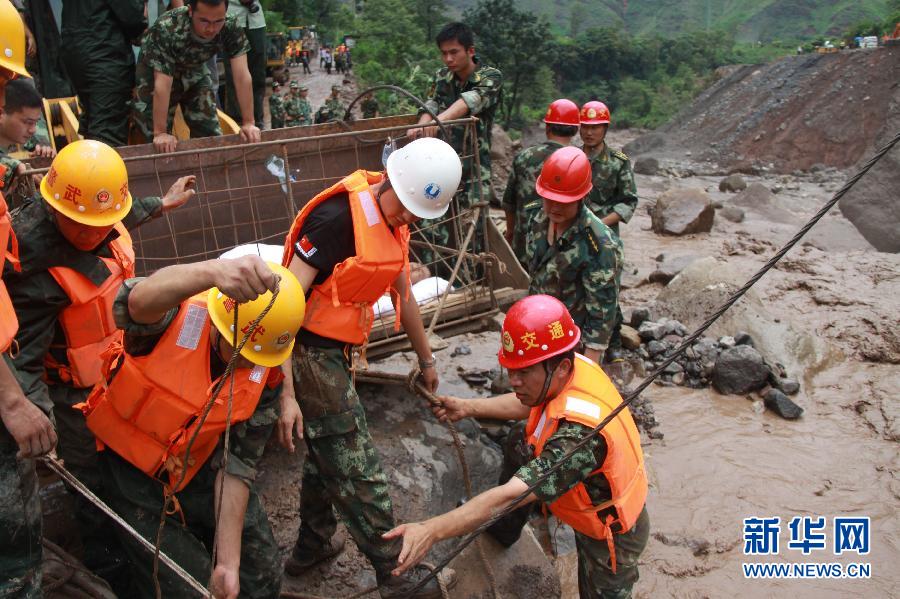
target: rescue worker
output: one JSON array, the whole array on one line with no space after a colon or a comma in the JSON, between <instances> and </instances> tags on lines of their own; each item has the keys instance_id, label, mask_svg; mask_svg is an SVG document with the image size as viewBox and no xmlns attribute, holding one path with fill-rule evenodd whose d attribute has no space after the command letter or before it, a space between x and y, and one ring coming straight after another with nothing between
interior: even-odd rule
<instances>
[{"instance_id":1,"label":"rescue worker","mask_svg":"<svg viewBox=\"0 0 900 599\"><path fill-rule=\"evenodd\" d=\"M269 98L269 104L271 129L284 128L286 115L285 110L285 104L284 100L280 94L280 85L277 81L273 81L272 86L272 92Z\"/></svg>"},{"instance_id":2,"label":"rescue worker","mask_svg":"<svg viewBox=\"0 0 900 599\"><path fill-rule=\"evenodd\" d=\"M307 99L308 89L305 85L300 84L295 81L290 82L290 94L285 103L286 126L290 127L295 126L305 126L313 124L312 113L312 107Z\"/></svg>"},{"instance_id":3,"label":"rescue worker","mask_svg":"<svg viewBox=\"0 0 900 599\"><path fill-rule=\"evenodd\" d=\"M632 166L629 159L622 151L610 149L605 140L610 121L610 111L604 103L597 101L591 101L582 106L580 114L580 131L584 150L591 162L593 188L587 199L586 204L619 239L619 223L626 223L631 219L638 204L638 199ZM620 361L622 357L622 344L620 332L623 319L621 308L617 307L615 323L606 356L606 361Z\"/></svg>"},{"instance_id":4,"label":"rescue worker","mask_svg":"<svg viewBox=\"0 0 900 599\"><path fill-rule=\"evenodd\" d=\"M583 352L590 359L599 363L604 354L613 328L618 303L619 279L623 261L621 245L615 235L584 203L592 187L590 162L580 149L569 146L555 151L545 162L534 188L543 201L543 209L533 216L525 241L525 267L531 276L529 294L547 294L563 301L582 332Z\"/></svg>"},{"instance_id":5,"label":"rescue worker","mask_svg":"<svg viewBox=\"0 0 900 599\"><path fill-rule=\"evenodd\" d=\"M6 199L11 210L21 204L26 186L20 184L23 180L28 165L6 153L16 151L17 146L29 151L33 157L55 157L55 151L50 144L43 115L43 102L31 79L21 78L9 82L5 87L5 104L0 115L0 189L6 193Z\"/></svg>"},{"instance_id":6,"label":"rescue worker","mask_svg":"<svg viewBox=\"0 0 900 599\"><path fill-rule=\"evenodd\" d=\"M499 103L502 84L502 74L498 69L485 65L476 57L473 33L465 23L454 22L445 26L435 37L445 66L436 72L426 98L426 106L443 121L472 116L478 117L476 124L476 143L480 168L480 181L475 181L472 158L464 159L462 191L458 198L459 206L463 211L480 201L492 201L490 144L493 119ZM445 247L450 247L463 240L452 240L453 222L434 223L420 232L428 242ZM460 155L470 155L472 150L463 147L467 129L458 126L450 128L450 143ZM435 136L438 131L437 125L422 128L416 127L408 129L407 135L413 139L422 136ZM437 262L438 258L432 250L424 250L419 254L425 263ZM480 251L483 234L480 225L472 244L473 251ZM419 124L432 122L432 117L423 110L419 110ZM448 277L449 271L441 274Z\"/></svg>"},{"instance_id":7,"label":"rescue worker","mask_svg":"<svg viewBox=\"0 0 900 599\"><path fill-rule=\"evenodd\" d=\"M341 85L332 85L331 90L331 94L326 100L323 106L316 112L315 121L316 124L340 120L344 117L345 107L340 98Z\"/></svg>"},{"instance_id":8,"label":"rescue worker","mask_svg":"<svg viewBox=\"0 0 900 599\"><path fill-rule=\"evenodd\" d=\"M491 130L502 87L502 74L498 69L482 64L477 57L472 30L465 23L454 22L445 26L436 36L436 43L440 51L444 66L436 72L426 98L426 106L443 121L477 115L477 144L481 174L481 198L477 198L477 187L471 179L471 158L464 161L463 208L467 207L481 199L487 200L491 198L491 160L490 156ZM462 153L465 128L456 127L451 130L451 144L458 153ZM414 139L420 136L435 136L439 128L434 125L423 128L410 128L406 134ZM423 110L419 110L419 124L432 122L431 116Z\"/></svg>"},{"instance_id":9,"label":"rescue worker","mask_svg":"<svg viewBox=\"0 0 900 599\"><path fill-rule=\"evenodd\" d=\"M42 526L40 498L34 460L52 450L57 440L54 428L47 416L24 395L14 375L8 354L17 332L18 322L4 282L0 279L0 395L0 490L0 572L0 597L41 597ZM29 77L25 67L26 49L24 24L14 6L7 0L0 0L0 79L0 109L4 104L5 88L8 81L19 76ZM16 269L16 243L5 201L0 192L0 273L8 259Z\"/></svg>"},{"instance_id":10,"label":"rescue worker","mask_svg":"<svg viewBox=\"0 0 900 599\"><path fill-rule=\"evenodd\" d=\"M62 2L60 51L59 55L65 65L67 74L82 107L78 132L84 139L96 139L114 147L128 144L128 126L129 106L135 81L135 58L131 43L139 38L146 27L144 8L145 2L138 0L85 0L77 2Z\"/></svg>"},{"instance_id":11,"label":"rescue worker","mask_svg":"<svg viewBox=\"0 0 900 599\"><path fill-rule=\"evenodd\" d=\"M282 373L279 366L289 358L304 315L303 290L288 270L253 255L230 260L217 260L165 267L147 278L129 278L118 291L113 308L116 326L124 331L124 343L107 351L104 382L95 386L84 407L88 425L104 447L99 460L109 505L147 539L154 543L165 498L175 494L160 543L163 550L196 579L206 581L214 564L210 586L215 597L278 598L281 579L281 556L265 512L253 486L259 461L277 419ZM120 528L115 527L133 570L131 597L154 598L153 555ZM173 571L160 567L162 597L187 597L195 595ZM224 383L215 399L211 395L232 356L235 335L238 342L249 336L235 364L232 380ZM269 304L275 289L280 290L269 311L253 329L251 325ZM229 421L232 427L227 449L221 440ZM216 564L211 563L210 550L216 542ZM205 420L200 420L207 405L213 405Z\"/></svg>"},{"instance_id":12,"label":"rescue worker","mask_svg":"<svg viewBox=\"0 0 900 599\"><path fill-rule=\"evenodd\" d=\"M514 426L506 442L499 486L484 492L454 510L425 521L400 525L385 536L390 539L403 538L403 546L395 573L400 573L420 561L435 542L470 533L534 484L623 401L613 384L596 363L575 352L581 333L563 304L553 297L538 295L524 298L510 308L503 323L499 363L508 370L513 392L496 397L469 399L443 398L443 407L433 409L441 420L457 421L467 417L526 421ZM575 529L578 564L579 596L583 599L628 598L638 577L638 560L649 538L649 519L645 504L648 486L639 434L629 410L625 408L582 448L578 450L521 502L519 507L486 530L507 548L517 541L534 502L541 502L561 521Z\"/></svg>"},{"instance_id":13,"label":"rescue worker","mask_svg":"<svg viewBox=\"0 0 900 599\"><path fill-rule=\"evenodd\" d=\"M531 218L541 207L542 201L535 191L535 182L546 158L556 150L570 144L572 138L578 132L579 110L575 103L567 99L558 99L550 104L544 117L546 141L524 149L517 153L514 159L502 201L506 217L506 229L505 236L519 261L524 264L525 254L525 237Z\"/></svg>"},{"instance_id":14,"label":"rescue worker","mask_svg":"<svg viewBox=\"0 0 900 599\"><path fill-rule=\"evenodd\" d=\"M379 103L375 98L373 93L369 92L364 96L360 106L360 108L363 118L368 119L373 118L377 118L379 114Z\"/></svg>"},{"instance_id":15,"label":"rescue worker","mask_svg":"<svg viewBox=\"0 0 900 599\"><path fill-rule=\"evenodd\" d=\"M261 129L264 125L263 103L265 98L267 41L265 15L257 0L230 0L227 4L227 15L235 17L249 44L249 51L246 55L247 67L251 76L253 95L253 109L256 126ZM240 103L237 99L232 70L227 63L225 67L226 85L225 105L227 114L239 122L242 114Z\"/></svg>"},{"instance_id":16,"label":"rescue worker","mask_svg":"<svg viewBox=\"0 0 900 599\"><path fill-rule=\"evenodd\" d=\"M250 46L234 15L226 16L227 0L188 0L187 5L166 12L144 34L137 66L135 97L133 101L133 121L147 141L152 141L157 152L164 153L176 151L177 139L170 133L176 106L181 106L183 117L193 137L217 136L222 134L218 119L215 100L207 62L215 53L222 53L229 58L241 115L240 136L244 142L259 142L260 130L255 124L252 81L247 61Z\"/></svg>"},{"instance_id":17,"label":"rescue worker","mask_svg":"<svg viewBox=\"0 0 900 599\"><path fill-rule=\"evenodd\" d=\"M291 433L301 422L308 451L300 492L300 527L298 539L286 564L287 574L297 576L343 549L332 538L336 528L335 509L360 551L372 562L382 598L408 596L409 589L428 572L423 567L402 576L392 576L401 543L380 538L395 525L386 478L368 429L351 374L350 346L365 346L374 319L373 304L389 289L398 315L397 328L401 323L418 358L422 377L429 390L438 388L438 375L416 302L409 289L408 226L422 218L436 218L445 213L461 177L461 164L455 152L446 142L430 138L415 141L388 155L385 174L358 170L316 196L299 212L286 241L283 260L307 291L307 313L293 358L293 385L286 384L278 435L292 444ZM441 598L440 587L433 581L411 597Z\"/></svg>"},{"instance_id":18,"label":"rescue worker","mask_svg":"<svg viewBox=\"0 0 900 599\"><path fill-rule=\"evenodd\" d=\"M13 214L12 225L18 240L20 267L18 271L7 265L3 275L19 320L18 351L12 361L23 390L32 402L53 414L60 439L58 453L70 471L95 492L103 491L97 467L95 441L75 405L81 403L100 378L101 353L122 335L113 325L111 307L117 289L126 278L133 276L135 258L128 230L186 203L193 195L194 176L180 177L162 198L150 197L132 200L125 164L115 150L95 140L80 140L67 145L57 156L40 184L40 197L31 198ZM114 576L118 557L107 541L109 529L103 516L83 502L80 506L86 565L102 575Z\"/></svg>"}]
</instances>

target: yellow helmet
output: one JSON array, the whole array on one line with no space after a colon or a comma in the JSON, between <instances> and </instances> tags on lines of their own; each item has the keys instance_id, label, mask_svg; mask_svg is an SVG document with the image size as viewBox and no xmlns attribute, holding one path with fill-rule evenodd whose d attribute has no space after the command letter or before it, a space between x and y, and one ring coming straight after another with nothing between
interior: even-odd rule
<instances>
[{"instance_id":1,"label":"yellow helmet","mask_svg":"<svg viewBox=\"0 0 900 599\"><path fill-rule=\"evenodd\" d=\"M26 54L25 33L24 24L19 13L9 0L0 0L0 67L22 76L31 77L25 67Z\"/></svg>"},{"instance_id":2,"label":"yellow helmet","mask_svg":"<svg viewBox=\"0 0 900 599\"><path fill-rule=\"evenodd\" d=\"M255 364L267 367L278 367L290 357L294 344L295 337L303 322L305 315L305 294L297 278L286 268L276 263L266 262L275 274L280 276L279 293L272 307L259 324L241 350L241 355ZM222 335L231 343L233 336L234 317L233 310L238 305L238 342L248 333L250 324L268 305L273 294L269 290L250 302L238 304L214 287L208 292L207 303L210 316L213 323Z\"/></svg>"},{"instance_id":3,"label":"yellow helmet","mask_svg":"<svg viewBox=\"0 0 900 599\"><path fill-rule=\"evenodd\" d=\"M41 195L51 206L70 219L89 226L109 226L121 221L131 210L132 197L129 191L126 167L120 155L110 146L96 140L80 140L69 144L58 153L40 184Z\"/></svg>"}]
</instances>

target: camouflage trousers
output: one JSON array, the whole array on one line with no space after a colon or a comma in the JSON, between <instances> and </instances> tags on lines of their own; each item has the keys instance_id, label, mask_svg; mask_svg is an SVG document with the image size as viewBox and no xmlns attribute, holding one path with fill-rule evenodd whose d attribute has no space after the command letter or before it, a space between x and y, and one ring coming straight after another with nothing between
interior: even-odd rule
<instances>
[{"instance_id":1,"label":"camouflage trousers","mask_svg":"<svg viewBox=\"0 0 900 599\"><path fill-rule=\"evenodd\" d=\"M214 500L216 473L207 462L185 488L176 495L181 512L168 515L163 534L161 549L202 584L208 582L211 571L211 551L216 523ZM154 543L164 499L162 484L148 476L108 449L100 453L99 461L109 505L145 538ZM281 556L265 511L256 492L251 488L244 520L241 548L240 579L240 598L275 599L279 596L282 575ZM119 527L115 527L126 557L131 566L131 588L125 597L155 598L153 575L153 555ZM195 597L196 593L168 568L160 564L159 579L163 597Z\"/></svg>"},{"instance_id":2,"label":"camouflage trousers","mask_svg":"<svg viewBox=\"0 0 900 599\"><path fill-rule=\"evenodd\" d=\"M5 428L0 423L0 598L20 598L29 599L41 597L42 524L40 499L34 461L16 459L17 445Z\"/></svg>"},{"instance_id":3,"label":"camouflage trousers","mask_svg":"<svg viewBox=\"0 0 900 599\"><path fill-rule=\"evenodd\" d=\"M98 455L95 436L87 427L85 418L81 410L72 407L86 400L91 389L80 389L52 383L48 388L49 396L53 404L53 413L58 435L57 455L62 459L67 469L98 496L104 496L103 482L98 465ZM124 566L117 538L106 516L80 494L73 491L74 503L79 514L78 527L84 549L83 561L86 567L105 579L118 591L124 582Z\"/></svg>"},{"instance_id":4,"label":"camouflage trousers","mask_svg":"<svg viewBox=\"0 0 900 599\"><path fill-rule=\"evenodd\" d=\"M209 69L204 65L194 72L174 78L170 95L167 128L171 133L176 107L181 106L183 118L189 129L192 138L222 135L217 114L217 108ZM132 116L134 124L144 136L147 142L151 142L153 138L152 96L154 87L153 80L153 69L139 62L137 69L137 82L132 103Z\"/></svg>"},{"instance_id":5,"label":"camouflage trousers","mask_svg":"<svg viewBox=\"0 0 900 599\"><path fill-rule=\"evenodd\" d=\"M648 541L649 535L649 517L645 506L634 527L626 533L613 535L616 561L616 573L612 569L609 548L606 541L592 538L575 531L579 573L579 599L629 599L632 595L633 584L639 579L638 561ZM525 423L519 423L511 429L504 446L504 458L498 484L505 484L517 470L533 458L531 447L525 442ZM510 546L518 539L535 506L528 505L514 511L491 526L487 531L502 544Z\"/></svg>"},{"instance_id":6,"label":"camouflage trousers","mask_svg":"<svg viewBox=\"0 0 900 599\"><path fill-rule=\"evenodd\" d=\"M388 491L387 480L369 432L364 412L350 376L349 365L342 349L300 346L293 356L293 373L297 399L304 417L304 429L308 455L303 469L300 496L300 529L297 544L300 549L316 551L336 533L335 509L360 551L366 555L379 575L385 574L394 567L401 547L399 540L387 541L380 536L395 526L392 504Z\"/></svg>"}]
</instances>

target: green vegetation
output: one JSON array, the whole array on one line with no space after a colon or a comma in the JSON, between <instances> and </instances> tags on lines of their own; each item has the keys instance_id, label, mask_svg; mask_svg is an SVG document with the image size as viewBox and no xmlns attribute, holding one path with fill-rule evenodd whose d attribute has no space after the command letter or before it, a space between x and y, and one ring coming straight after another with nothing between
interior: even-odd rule
<instances>
[{"instance_id":1,"label":"green vegetation","mask_svg":"<svg viewBox=\"0 0 900 599\"><path fill-rule=\"evenodd\" d=\"M335 0L263 0L265 9L286 25L315 24L322 39L332 44L351 32L357 36L353 67L362 87L390 82L424 97L436 69L442 66L433 36L450 18L461 18L475 30L478 57L504 72L504 89L497 121L508 129L517 130L540 119L552 99L567 96L579 104L596 98L609 104L616 126L657 127L671 118L714 80L716 68L730 64L767 62L796 52L799 39L806 43L831 31L839 21L849 37L864 32L880 34L891 30L900 17L900 0L652 0L625 2L618 0L559 0L550 3L533 0L357 0L352 4ZM416 111L414 103L389 93L378 94L384 115ZM707 6L711 30L705 30ZM747 36L756 27L760 35Z\"/></svg>"}]
</instances>

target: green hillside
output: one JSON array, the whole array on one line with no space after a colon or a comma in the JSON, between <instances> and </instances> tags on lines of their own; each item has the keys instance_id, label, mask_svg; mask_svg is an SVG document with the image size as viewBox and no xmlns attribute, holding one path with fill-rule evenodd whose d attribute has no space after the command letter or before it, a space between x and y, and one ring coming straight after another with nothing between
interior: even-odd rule
<instances>
[{"instance_id":1,"label":"green hillside","mask_svg":"<svg viewBox=\"0 0 900 599\"><path fill-rule=\"evenodd\" d=\"M517 5L541 15L545 15L558 33L572 35L591 27L621 27L631 34L660 34L668 37L689 31L720 28L734 33L738 41L744 42L809 39L818 35L836 35L841 33L851 24L865 19L880 20L886 18L888 11L886 0L559 0L551 2L544 0L520 0ZM451 0L447 3L460 11L474 4L474 0Z\"/></svg>"}]
</instances>

